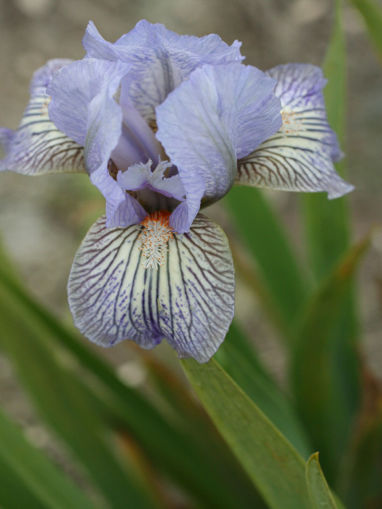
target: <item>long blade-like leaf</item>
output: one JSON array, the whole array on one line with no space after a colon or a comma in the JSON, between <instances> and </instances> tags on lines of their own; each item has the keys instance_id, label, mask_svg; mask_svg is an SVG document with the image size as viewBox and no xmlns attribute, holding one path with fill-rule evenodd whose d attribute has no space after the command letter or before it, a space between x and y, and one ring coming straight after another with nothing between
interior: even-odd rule
<instances>
[{"instance_id":1,"label":"long blade-like leaf","mask_svg":"<svg viewBox=\"0 0 382 509\"><path fill-rule=\"evenodd\" d=\"M199 435L203 440L196 439L196 432L191 434L182 428L177 427L163 416L136 390L123 384L110 367L81 343L74 334L55 319L53 315L31 298L15 279L4 273L0 270L0 288L14 299L26 322L29 316L33 317L33 323L38 323L39 330L43 329L45 335L49 333L49 342L74 362L79 364L84 372L83 382L89 381L90 389L102 407L108 421L114 429L119 428L123 434L127 432L157 467L168 475L194 497L211 505L230 508L234 507L239 493L244 507L249 507L256 494L245 474L233 463L219 444L211 441L207 447L204 439L208 434L201 431ZM221 461L223 455L226 462Z\"/></svg>"},{"instance_id":2,"label":"long blade-like leaf","mask_svg":"<svg viewBox=\"0 0 382 509\"><path fill-rule=\"evenodd\" d=\"M380 6L375 0L350 0L353 5L357 8L364 20L370 38L379 54L380 58L382 58L382 10Z\"/></svg>"},{"instance_id":3,"label":"long blade-like leaf","mask_svg":"<svg viewBox=\"0 0 382 509\"><path fill-rule=\"evenodd\" d=\"M318 453L314 453L307 462L306 467L306 477L308 489L312 505L312 509L337 509L338 507L326 481L319 463Z\"/></svg>"},{"instance_id":4,"label":"long blade-like leaf","mask_svg":"<svg viewBox=\"0 0 382 509\"><path fill-rule=\"evenodd\" d=\"M382 464L381 460L382 454L382 387L379 379L364 365L363 370L363 403L351 444L346 457L345 466L342 470L342 477L340 485L340 491L348 509L357 509L361 507L382 507Z\"/></svg>"},{"instance_id":5,"label":"long blade-like leaf","mask_svg":"<svg viewBox=\"0 0 382 509\"><path fill-rule=\"evenodd\" d=\"M311 266L318 279L326 275L339 259L349 245L349 234L348 213L346 199L342 198L334 200L329 200L322 194L308 194L303 196L303 216L305 220L305 226ZM344 142L346 99L346 56L345 37L342 24L342 0L335 0L335 10L334 27L324 64L324 74L328 81L324 91L329 123L337 135L342 146ZM340 174L344 174L344 165L341 161L336 167Z\"/></svg>"},{"instance_id":6,"label":"long blade-like leaf","mask_svg":"<svg viewBox=\"0 0 382 509\"><path fill-rule=\"evenodd\" d=\"M254 188L238 187L232 189L224 199L225 203L229 208L237 229L257 264L262 285L266 288L276 309L275 315L279 315L283 321L283 329L287 332L297 316L307 294L309 287L308 281L302 273L302 266L297 260L289 243L283 227L276 215L260 190ZM269 300L265 305L269 308Z\"/></svg>"},{"instance_id":7,"label":"long blade-like leaf","mask_svg":"<svg viewBox=\"0 0 382 509\"><path fill-rule=\"evenodd\" d=\"M75 372L75 367L57 351L56 355L49 344L50 337L24 309L22 313L23 320L19 320L20 310L16 302L0 287L0 320L2 333L0 339L1 345L13 361L20 377L43 417L72 450L88 471L98 489L100 490L113 508L125 508L127 503L137 508L148 509L156 506L155 502L144 489L138 477L131 468L127 469L110 445L114 437L102 420L102 410Z\"/></svg>"},{"instance_id":8,"label":"long blade-like leaf","mask_svg":"<svg viewBox=\"0 0 382 509\"><path fill-rule=\"evenodd\" d=\"M191 359L182 360L182 365L193 387L216 426L248 473L270 507L276 509L307 509L311 507L307 490L305 478L305 464L304 460L263 413L220 366L216 361L212 360L202 365Z\"/></svg>"},{"instance_id":9,"label":"long blade-like leaf","mask_svg":"<svg viewBox=\"0 0 382 509\"><path fill-rule=\"evenodd\" d=\"M311 451L306 434L288 397L282 392L273 379L265 370L236 322L234 321L226 338L215 357L227 372L274 424L296 448L303 457L308 456Z\"/></svg>"},{"instance_id":10,"label":"long blade-like leaf","mask_svg":"<svg viewBox=\"0 0 382 509\"><path fill-rule=\"evenodd\" d=\"M348 252L344 259L324 282L311 300L296 336L296 341L291 370L292 385L300 414L311 436L314 445L320 452L326 475L330 474L333 478L340 459L344 451L353 423L345 409L351 404L358 387L349 385L341 379L343 366L350 362L344 357L339 365L334 365L335 356L333 352L337 346L331 333L341 311L354 275L359 263L369 244L371 238L367 237Z\"/></svg>"},{"instance_id":11,"label":"long blade-like leaf","mask_svg":"<svg viewBox=\"0 0 382 509\"><path fill-rule=\"evenodd\" d=\"M332 482L335 478L339 462L349 435L352 422L359 406L360 396L360 377L356 342L359 333L355 305L353 285L349 282L345 293L341 298L341 305L337 310L336 317L330 318L330 325L323 322L317 324L318 330L326 330L324 344L331 344L326 350L325 375L331 381L338 405L321 406L316 412L316 416L321 415L319 420L331 425L332 431L326 436L326 445L322 442L313 444L322 452L321 458L326 474ZM319 195L308 195L303 198L303 210L310 264L318 282L332 271L348 248L350 240L347 202L345 198L329 201L326 197ZM346 50L342 19L342 0L336 0L335 5L334 27L324 65L324 73L329 81L324 90L329 122L338 135L342 146L344 141L346 86ZM339 173L344 173L344 165L341 163L336 166ZM309 342L309 336L305 336L305 341ZM335 436L339 440L331 440Z\"/></svg>"},{"instance_id":12,"label":"long blade-like leaf","mask_svg":"<svg viewBox=\"0 0 382 509\"><path fill-rule=\"evenodd\" d=\"M16 509L23 507L30 509L88 509L94 509L94 503L89 501L84 495L64 474L59 472L53 464L38 450L28 443L17 426L8 419L1 411L0 414L0 505L9 509Z\"/></svg>"}]
</instances>

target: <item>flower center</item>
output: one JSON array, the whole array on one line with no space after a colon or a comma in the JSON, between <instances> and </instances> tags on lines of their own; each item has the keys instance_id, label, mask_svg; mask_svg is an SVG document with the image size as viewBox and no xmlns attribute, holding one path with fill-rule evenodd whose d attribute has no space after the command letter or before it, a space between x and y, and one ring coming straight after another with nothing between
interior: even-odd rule
<instances>
[{"instance_id":1,"label":"flower center","mask_svg":"<svg viewBox=\"0 0 382 509\"><path fill-rule=\"evenodd\" d=\"M173 230L169 224L170 212L163 210L148 215L141 223L143 228L139 237L140 245L139 249L142 251L143 261L142 261L144 268L149 268L158 269L158 267L163 265L165 261L169 240L173 239Z\"/></svg>"},{"instance_id":2,"label":"flower center","mask_svg":"<svg viewBox=\"0 0 382 509\"><path fill-rule=\"evenodd\" d=\"M117 180L117 175L119 170L115 164L112 159L109 159L108 164L108 171L110 176L115 180Z\"/></svg>"}]
</instances>

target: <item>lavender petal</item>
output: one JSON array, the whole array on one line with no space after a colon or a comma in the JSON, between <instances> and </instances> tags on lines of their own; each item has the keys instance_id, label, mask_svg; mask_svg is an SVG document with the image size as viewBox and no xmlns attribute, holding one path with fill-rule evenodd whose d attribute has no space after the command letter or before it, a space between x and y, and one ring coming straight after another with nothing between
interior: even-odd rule
<instances>
[{"instance_id":1,"label":"lavender petal","mask_svg":"<svg viewBox=\"0 0 382 509\"><path fill-rule=\"evenodd\" d=\"M144 210L135 199L125 193L110 175L108 169L109 161L117 146L124 145L123 131L122 127L123 113L121 108L114 98L120 84L121 79L128 70L128 64L91 59L91 58L75 62L64 69L54 78L49 88L52 98L50 113L56 124L67 134L80 143L84 144L86 166L90 174L91 181L100 189L106 199L106 209L109 226L128 226L135 222L140 222L146 215ZM131 157L131 151L126 157Z\"/></svg>"},{"instance_id":2,"label":"lavender petal","mask_svg":"<svg viewBox=\"0 0 382 509\"><path fill-rule=\"evenodd\" d=\"M173 90L198 67L204 64L223 64L233 62L240 62L243 58L240 53L240 43L236 41L230 46L223 42L218 35L212 34L202 37L179 35L167 29L162 24L152 24L142 19L132 30L113 43L104 40L92 22L89 23L83 42L88 57L93 57L107 60L127 62L132 65L132 70L123 86L124 92L128 94L136 107L145 120L149 122L155 120L155 107L163 102L169 93Z\"/></svg>"},{"instance_id":3,"label":"lavender petal","mask_svg":"<svg viewBox=\"0 0 382 509\"><path fill-rule=\"evenodd\" d=\"M230 64L215 66L205 65L193 72L190 77L168 96L164 103L157 107L158 138L172 162L176 165L187 196L187 202L174 211L171 223L178 232L187 231L199 209L201 198L213 202L224 196L233 184L237 170L237 158L248 154L263 141L277 131L281 125L280 102L273 94L274 81L256 68L239 64Z\"/></svg>"}]
</instances>

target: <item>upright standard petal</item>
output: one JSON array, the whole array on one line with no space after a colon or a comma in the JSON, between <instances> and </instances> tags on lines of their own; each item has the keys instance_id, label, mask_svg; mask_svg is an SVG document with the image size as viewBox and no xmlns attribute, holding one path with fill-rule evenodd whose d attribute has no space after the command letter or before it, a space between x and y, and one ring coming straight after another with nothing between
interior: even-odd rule
<instances>
[{"instance_id":1,"label":"upright standard petal","mask_svg":"<svg viewBox=\"0 0 382 509\"><path fill-rule=\"evenodd\" d=\"M16 131L5 129L0 129L0 142L3 146L6 154L5 158L0 161L0 170L8 170L28 175L36 175L61 172L85 172L85 167L83 153L83 148L58 129L51 119L48 112L48 106L50 99L47 88L54 75L64 66L68 65L72 61L63 59L49 60L46 65L36 71L31 82L30 91L30 101L25 111L20 125Z\"/></svg>"},{"instance_id":2,"label":"upright standard petal","mask_svg":"<svg viewBox=\"0 0 382 509\"><path fill-rule=\"evenodd\" d=\"M220 228L202 215L197 216L188 235L178 236L169 226L167 214L157 213L145 219L142 225L134 225L124 229L106 229L105 218L101 218L92 226L75 257L68 285L70 307L77 327L91 340L102 346L110 346L125 339L131 339L144 348L154 348L164 337L175 348L180 357L192 357L201 362L208 361L223 341L233 317L234 307L234 275L232 259L226 237Z\"/></svg>"},{"instance_id":3,"label":"upright standard petal","mask_svg":"<svg viewBox=\"0 0 382 509\"><path fill-rule=\"evenodd\" d=\"M336 198L353 190L353 186L345 182L335 171L332 161L337 161L342 156L335 134L328 124L322 90L326 82L320 68L307 64L288 64L275 67L267 73L278 82L274 93L281 99L283 124L280 130L249 155L238 162L237 184L241 184L280 190L313 192L327 191L329 199Z\"/></svg>"},{"instance_id":4,"label":"upright standard petal","mask_svg":"<svg viewBox=\"0 0 382 509\"><path fill-rule=\"evenodd\" d=\"M50 114L54 121L66 134L85 146L85 155L86 167L90 174L92 182L98 187L105 197L107 205L108 226L127 226L144 218L143 210L135 200L122 191L118 185L109 174L108 167L111 155L122 135L122 120L123 116L121 108L114 98L120 84L121 79L128 70L128 65L118 62L110 62L92 59L86 59L69 65L56 75L49 88L52 98L50 109Z\"/></svg>"},{"instance_id":5,"label":"upright standard petal","mask_svg":"<svg viewBox=\"0 0 382 509\"><path fill-rule=\"evenodd\" d=\"M167 29L162 24L152 24L143 19L129 32L113 43L104 40L91 21L88 25L83 43L89 57L101 58L107 60L128 62L132 67L132 71L123 85L137 109L146 121L151 122L155 121L155 107L163 102L169 93L188 77L191 72L199 66L205 64L222 64L234 62L240 62L243 58L240 53L241 43L236 41L229 47L218 35L212 34L202 37L180 35Z\"/></svg>"},{"instance_id":6,"label":"upright standard petal","mask_svg":"<svg viewBox=\"0 0 382 509\"><path fill-rule=\"evenodd\" d=\"M122 64L118 62L110 62L94 59L84 59L72 63L64 68L54 76L48 88L51 99L49 106L49 114L56 125L71 138L81 145L91 142L94 135L87 131L94 130L103 123L112 122L104 127L106 136L108 130L113 132L113 137L118 139L121 133L122 115L121 109L114 98L120 84L121 79L127 72L129 68L126 64ZM109 113L106 119L102 116Z\"/></svg>"},{"instance_id":7,"label":"upright standard petal","mask_svg":"<svg viewBox=\"0 0 382 509\"><path fill-rule=\"evenodd\" d=\"M187 201L181 204L173 213L171 224L179 232L187 231L199 209L202 197L206 202L212 202L224 196L232 185L236 176L237 168L237 158L248 154L263 141L277 131L281 125L280 102L272 93L276 82L254 67L238 64L229 64L216 66L205 65L193 72L190 77L168 96L164 103L157 107L158 138L163 145L166 153L177 167L187 196Z\"/></svg>"}]
</instances>

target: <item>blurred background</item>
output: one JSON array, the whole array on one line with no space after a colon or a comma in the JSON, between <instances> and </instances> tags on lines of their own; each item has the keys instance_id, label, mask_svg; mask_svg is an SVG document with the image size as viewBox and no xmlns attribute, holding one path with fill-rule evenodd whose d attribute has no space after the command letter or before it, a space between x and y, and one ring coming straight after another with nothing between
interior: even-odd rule
<instances>
[{"instance_id":1,"label":"blurred background","mask_svg":"<svg viewBox=\"0 0 382 509\"><path fill-rule=\"evenodd\" d=\"M27 102L29 81L33 72L51 58L61 57L78 59L83 57L81 41L87 22L93 20L104 37L112 41L130 30L140 18L165 24L168 28L180 33L198 35L218 33L228 44L237 39L243 42L242 50L247 62L264 70L278 64L292 62L322 63L330 34L333 3L329 0L234 0L230 2L196 0L0 0L0 125L16 129ZM0 232L3 243L31 293L66 322L71 322L66 299L66 283L74 253L90 225L103 211L103 199L83 175L57 175L33 178L12 174L2 174L0 186ZM382 68L366 37L362 19L350 5L345 6L345 25L348 48L348 103L346 159L347 179L357 188L350 198L355 240L365 235L371 225L382 220L381 141L382 137ZM382 380L382 234L376 234L360 273L359 284L362 306L363 352L370 369ZM0 405L22 425L33 442L49 452L51 457L69 471L75 468L36 416L18 383L6 358L0 355ZM258 348L259 355L281 382L285 375L283 353L261 310L243 284L238 284L237 312ZM145 382L145 369L132 346L124 344L100 353L115 363L119 374L135 386ZM300 227L298 221L299 203L295 194L281 193L266 193L280 212L297 250L302 252ZM233 232L229 215L219 203L206 212L218 220L228 234ZM155 355L174 358L164 344ZM257 221L255 216L247 221Z\"/></svg>"}]
</instances>

